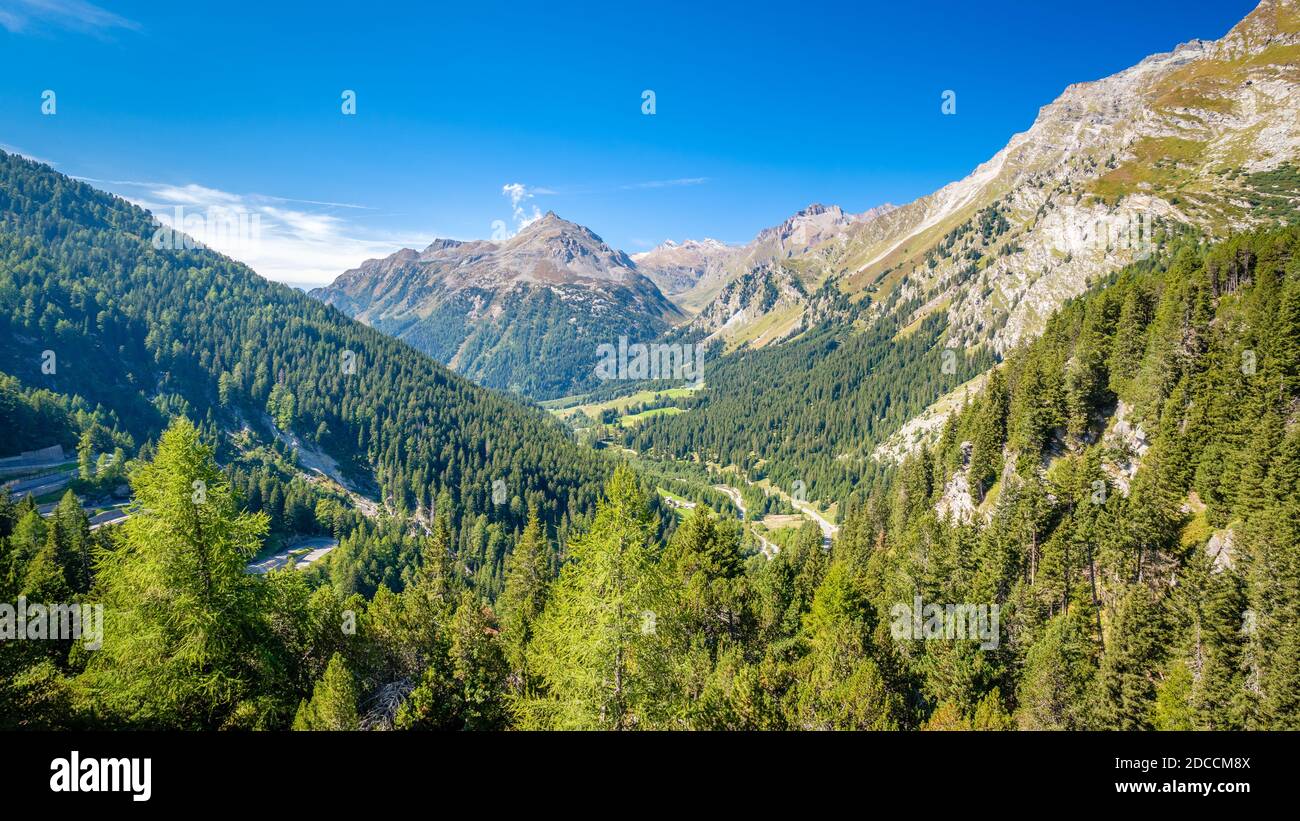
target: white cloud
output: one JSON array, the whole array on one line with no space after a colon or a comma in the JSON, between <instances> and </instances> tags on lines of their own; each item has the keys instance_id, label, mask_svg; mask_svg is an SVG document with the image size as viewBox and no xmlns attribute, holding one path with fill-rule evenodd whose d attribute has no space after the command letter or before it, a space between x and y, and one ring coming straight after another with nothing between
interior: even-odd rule
<instances>
[{"instance_id":1,"label":"white cloud","mask_svg":"<svg viewBox=\"0 0 1300 821\"><path fill-rule=\"evenodd\" d=\"M499 221L493 224L502 230L500 234L494 233L493 239L507 238L542 217L541 210L534 204L530 208L528 201L536 196L553 195L579 196L624 191L672 188L701 185L710 181L710 177L691 177L648 181L618 185L614 188L600 187L565 187L561 190L530 186L517 182L508 183L502 186L501 192L510 202L515 228L513 233L506 231L504 221Z\"/></svg>"},{"instance_id":2,"label":"white cloud","mask_svg":"<svg viewBox=\"0 0 1300 821\"><path fill-rule=\"evenodd\" d=\"M555 193L548 189L538 188L531 189L521 183L509 183L502 186L502 194L510 200L513 218L515 222L517 232L533 222L541 218L542 214L537 206L533 204L531 215L524 206L525 201L539 194L548 194Z\"/></svg>"},{"instance_id":3,"label":"white cloud","mask_svg":"<svg viewBox=\"0 0 1300 821\"><path fill-rule=\"evenodd\" d=\"M32 33L54 27L74 30L99 36L116 29L138 31L142 27L135 22L84 0L11 0L6 9L0 9L0 26L12 33Z\"/></svg>"},{"instance_id":4,"label":"white cloud","mask_svg":"<svg viewBox=\"0 0 1300 821\"><path fill-rule=\"evenodd\" d=\"M526 187L521 183L509 183L502 186L502 193L510 200L513 207L518 208L522 201L530 197Z\"/></svg>"},{"instance_id":5,"label":"white cloud","mask_svg":"<svg viewBox=\"0 0 1300 821\"><path fill-rule=\"evenodd\" d=\"M123 184L133 184L152 188L154 195L160 198L165 202L170 204L191 205L236 204L241 201L239 196L214 189L194 184L179 186L160 184L152 186L146 183L130 183L123 180Z\"/></svg>"},{"instance_id":6,"label":"white cloud","mask_svg":"<svg viewBox=\"0 0 1300 821\"><path fill-rule=\"evenodd\" d=\"M404 247L424 248L434 236L370 229L363 221L338 213L374 210L359 204L283 197L254 193L235 193L195 183L177 184L132 180L81 179L107 189L154 214L163 225L180 230L208 246L246 264L267 279L303 286L325 284L367 259L384 257ZM516 182L502 185L501 193L509 201L516 232L542 216L541 210L529 201L535 197L558 194L555 190ZM622 190L674 187L703 184L708 177L644 182L622 186ZM12 153L24 153L1 145Z\"/></svg>"},{"instance_id":7,"label":"white cloud","mask_svg":"<svg viewBox=\"0 0 1300 821\"><path fill-rule=\"evenodd\" d=\"M268 279L301 286L325 284L367 259L386 256L404 247L422 248L432 241L432 236L371 230L332 211L339 209L366 209L361 205L295 199L259 194L240 194L196 184L179 185L125 180L97 180L81 178L113 190L131 202L153 213L165 226L178 229L218 251L244 263Z\"/></svg>"}]
</instances>

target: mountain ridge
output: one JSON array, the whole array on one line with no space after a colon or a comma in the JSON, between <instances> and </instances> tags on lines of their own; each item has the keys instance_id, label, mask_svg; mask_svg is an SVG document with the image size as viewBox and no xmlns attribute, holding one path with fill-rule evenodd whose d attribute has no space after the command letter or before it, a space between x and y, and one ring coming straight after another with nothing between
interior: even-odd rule
<instances>
[{"instance_id":1,"label":"mountain ridge","mask_svg":"<svg viewBox=\"0 0 1300 821\"><path fill-rule=\"evenodd\" d=\"M378 492L380 507L392 512L428 511L441 493L465 510L486 511L499 520L522 517L528 497L556 522L567 514L569 500L589 505L595 480L578 477L602 473L601 465L543 414L477 385L381 333L349 319L288 285L268 281L242 264L201 246L159 250L149 242L158 222L144 209L34 161L0 151L0 304L0 371L15 375L25 388L53 392L107 408L139 442L155 436L168 416L189 415L224 447L252 431L268 443L285 438L337 461L342 476ZM494 479L505 481L519 501L507 508L490 504ZM518 461L523 450L538 450L529 460ZM47 349L54 367L41 370ZM560 488L564 501L549 501Z\"/></svg>"},{"instance_id":2,"label":"mountain ridge","mask_svg":"<svg viewBox=\"0 0 1300 821\"><path fill-rule=\"evenodd\" d=\"M505 240L436 240L420 253L408 248L343 273L331 285L311 291L310 295L365 323L404 340L484 385L546 399L593 387L596 346L629 334L643 341L659 336L684 316L624 252L609 247L594 231L548 212Z\"/></svg>"},{"instance_id":3,"label":"mountain ridge","mask_svg":"<svg viewBox=\"0 0 1300 821\"><path fill-rule=\"evenodd\" d=\"M921 297L909 322L942 309L953 323L951 343L966 346L988 343L1000 352L1035 334L1052 309L1102 275L1133 260L1136 254L1107 246L1105 234L1137 225L1139 231L1182 225L1220 235L1262 223L1248 202L1258 196L1250 175L1274 171L1296 161L1300 148L1300 15L1294 0L1266 0L1218 41L1192 40L1107 77L1073 84L1040 109L1032 125L968 175L914 201L848 227L849 236L815 244L795 259L806 280L831 283L851 300L874 302L874 316ZM784 338L809 325L792 300L771 302L772 308L739 317L720 290L709 296L725 304L698 308L713 318L700 329L716 333L720 320L733 322L728 332L744 345L760 324L785 326ZM972 225L987 208L987 219L1002 229L983 238L973 237ZM1282 196L1294 208L1300 184L1292 175ZM961 247L954 253L934 253L949 238Z\"/></svg>"}]
</instances>

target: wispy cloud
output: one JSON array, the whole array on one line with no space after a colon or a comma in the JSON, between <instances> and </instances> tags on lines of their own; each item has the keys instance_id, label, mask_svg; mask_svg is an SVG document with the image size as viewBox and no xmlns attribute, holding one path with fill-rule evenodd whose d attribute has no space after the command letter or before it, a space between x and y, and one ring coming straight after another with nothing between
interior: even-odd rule
<instances>
[{"instance_id":1,"label":"wispy cloud","mask_svg":"<svg viewBox=\"0 0 1300 821\"><path fill-rule=\"evenodd\" d=\"M272 202L291 203L362 210L374 210L371 206L349 203L282 197L262 194L244 195L236 195L194 184L179 186L150 182L127 180L105 180L86 177L75 178L95 184L156 189L171 202L198 204L222 200L237 201L243 197L254 197L260 200ZM14 153L21 153L14 149Z\"/></svg>"},{"instance_id":2,"label":"wispy cloud","mask_svg":"<svg viewBox=\"0 0 1300 821\"><path fill-rule=\"evenodd\" d=\"M139 31L142 27L138 23L84 0L7 0L5 8L0 8L0 27L16 34L46 33L51 29L67 29L98 36L117 30Z\"/></svg>"},{"instance_id":3,"label":"wispy cloud","mask_svg":"<svg viewBox=\"0 0 1300 821\"><path fill-rule=\"evenodd\" d=\"M502 194L510 201L516 233L531 223L541 218L541 210L533 203L530 211L527 202L537 196L551 195L564 196L583 196L612 193L613 192L675 188L701 185L710 181L710 177L688 177L646 181L617 185L612 187L590 186L565 187L558 189L527 185L517 182L505 184L502 188ZM503 236L494 235L498 240Z\"/></svg>"},{"instance_id":4,"label":"wispy cloud","mask_svg":"<svg viewBox=\"0 0 1300 821\"><path fill-rule=\"evenodd\" d=\"M200 184L78 178L116 193L154 214L161 224L195 238L206 245L244 263L268 279L301 286L323 285L367 259L386 256L404 247L424 248L434 237L429 234L405 233L373 228L366 223L384 215L364 204L289 197L258 193L238 193ZM541 217L542 211L531 200L540 196L596 192L563 191L515 182L502 185L501 193L509 201L516 232ZM700 185L708 178L685 178L632 184L604 190L630 190ZM8 151L27 154L2 145Z\"/></svg>"},{"instance_id":5,"label":"wispy cloud","mask_svg":"<svg viewBox=\"0 0 1300 821\"><path fill-rule=\"evenodd\" d=\"M710 178L706 177L693 177L651 181L635 183L620 186L620 190L635 190L693 186L707 183Z\"/></svg>"},{"instance_id":6,"label":"wispy cloud","mask_svg":"<svg viewBox=\"0 0 1300 821\"><path fill-rule=\"evenodd\" d=\"M702 185L711 181L711 177L685 177L678 178L644 181L619 184L587 185L568 185L557 188L551 188L536 186L528 186L521 183L511 183L503 186L503 194L512 199L512 204L516 205L535 196L547 195L568 196L585 196L607 194L615 192L685 187Z\"/></svg>"},{"instance_id":7,"label":"wispy cloud","mask_svg":"<svg viewBox=\"0 0 1300 821\"><path fill-rule=\"evenodd\" d=\"M364 205L292 198L254 193L236 193L193 183L181 185L157 182L79 178L113 191L152 213L164 225L191 236L210 247L244 263L268 279L301 286L322 285L367 259L386 256L404 247L422 248L432 241L433 236L373 230L355 220L336 213L336 209L371 210Z\"/></svg>"},{"instance_id":8,"label":"wispy cloud","mask_svg":"<svg viewBox=\"0 0 1300 821\"><path fill-rule=\"evenodd\" d=\"M0 143L0 149L8 153L20 156L30 160L52 166L53 167L59 165L55 161L39 157L16 147L6 144Z\"/></svg>"}]
</instances>

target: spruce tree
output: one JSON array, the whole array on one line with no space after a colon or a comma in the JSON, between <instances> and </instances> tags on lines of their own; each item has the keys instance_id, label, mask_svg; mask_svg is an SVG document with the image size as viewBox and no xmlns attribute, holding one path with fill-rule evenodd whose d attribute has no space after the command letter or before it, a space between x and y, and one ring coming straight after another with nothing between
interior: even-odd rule
<instances>
[{"instance_id":1,"label":"spruce tree","mask_svg":"<svg viewBox=\"0 0 1300 821\"><path fill-rule=\"evenodd\" d=\"M294 730L341 731L355 730L359 728L357 705L357 688L345 661L340 654L334 653L321 679L315 684L310 701L302 702L292 725Z\"/></svg>"},{"instance_id":2,"label":"spruce tree","mask_svg":"<svg viewBox=\"0 0 1300 821\"><path fill-rule=\"evenodd\" d=\"M535 505L530 509L528 522L512 553L506 558L505 586L498 603L501 616L501 638L506 659L511 671L511 686L518 692L525 692L534 684L529 668L527 648L532 639L535 625L543 610L551 580L551 550L545 538Z\"/></svg>"}]
</instances>

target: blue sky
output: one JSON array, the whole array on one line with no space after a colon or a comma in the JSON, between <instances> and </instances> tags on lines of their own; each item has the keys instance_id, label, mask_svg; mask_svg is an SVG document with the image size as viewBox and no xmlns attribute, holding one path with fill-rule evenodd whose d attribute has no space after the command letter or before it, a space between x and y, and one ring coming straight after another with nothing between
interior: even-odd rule
<instances>
[{"instance_id":1,"label":"blue sky","mask_svg":"<svg viewBox=\"0 0 1300 821\"><path fill-rule=\"evenodd\" d=\"M668 239L704 237L739 243L811 202L835 203L854 211L911 200L964 175L996 152L1068 84L1106 76L1191 38L1217 39L1255 6L1254 0L1090 0L1085 11L1051 2L725 3L702 2L314 4L0 0L0 147L33 156L163 213L219 207L259 214L258 244L241 256L267 277L317 285L364 259L440 237L489 237L497 220L511 230L539 208L587 225L615 246L633 253ZM341 93L356 91L356 115L343 115ZM956 92L956 115L940 111L945 89ZM655 91L655 115L642 114L642 91ZM41 113L44 91L55 91L55 115Z\"/></svg>"}]
</instances>

